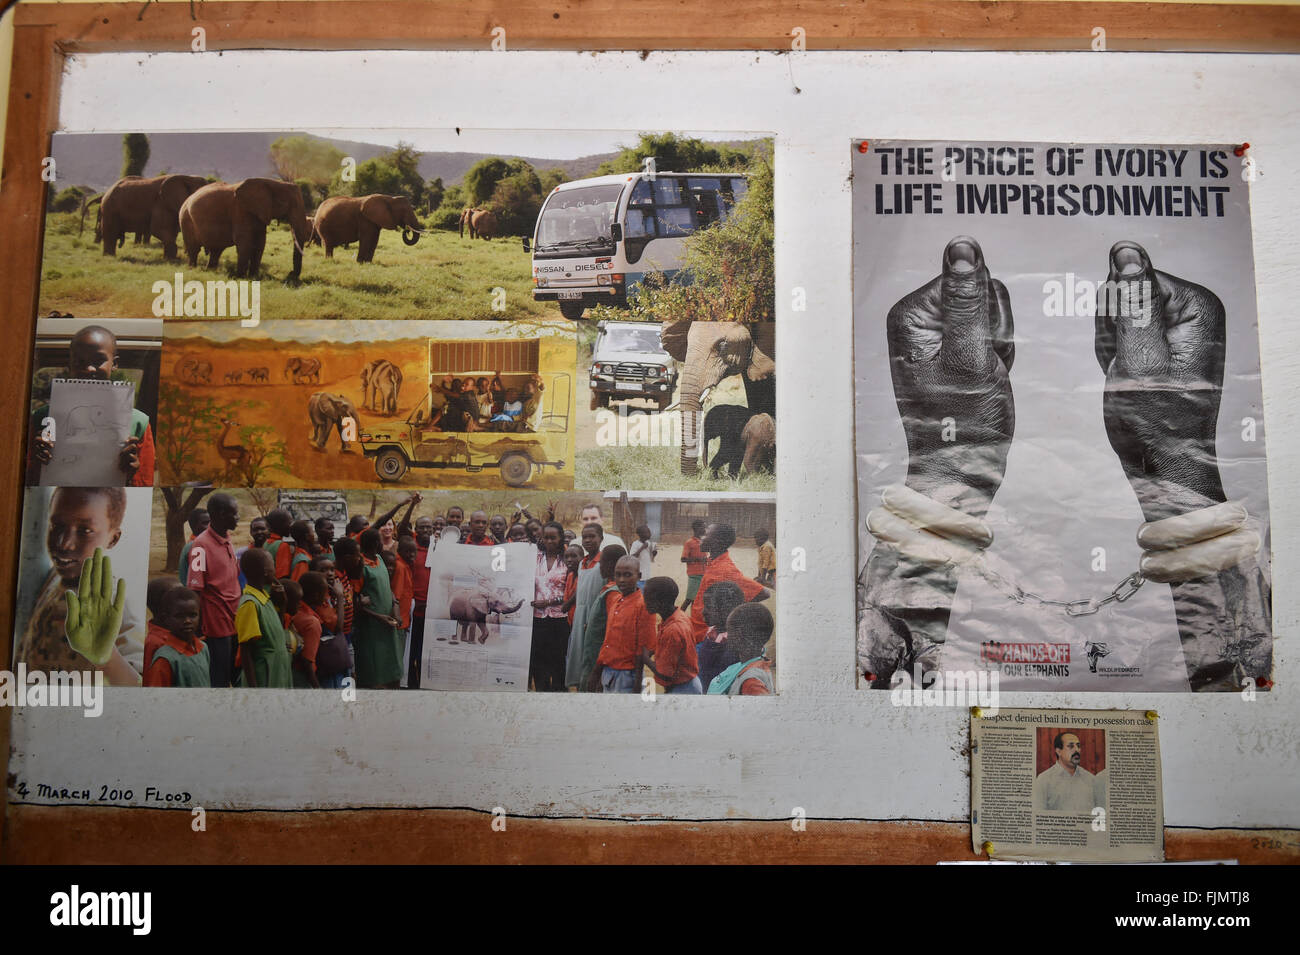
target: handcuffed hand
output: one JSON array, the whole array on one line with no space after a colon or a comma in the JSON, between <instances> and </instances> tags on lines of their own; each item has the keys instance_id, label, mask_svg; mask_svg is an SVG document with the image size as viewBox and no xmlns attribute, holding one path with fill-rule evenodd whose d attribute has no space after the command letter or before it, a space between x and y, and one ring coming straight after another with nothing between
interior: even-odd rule
<instances>
[{"instance_id":1,"label":"handcuffed hand","mask_svg":"<svg viewBox=\"0 0 1300 955\"><path fill-rule=\"evenodd\" d=\"M1014 359L1013 318L1006 285L990 276L977 241L961 235L951 240L944 250L941 275L897 302L887 316L887 331L893 386L909 449L907 487L976 516L983 516L1002 481L1014 428L1014 407L1009 372Z\"/></svg>"},{"instance_id":2,"label":"handcuffed hand","mask_svg":"<svg viewBox=\"0 0 1300 955\"><path fill-rule=\"evenodd\" d=\"M1106 431L1148 522L1226 500L1217 463L1215 435L1223 381L1225 341L1225 309L1218 296L1204 287L1155 269L1145 249L1134 241L1120 241L1111 248L1108 280L1099 291L1095 323L1095 354L1106 377L1103 406Z\"/></svg>"}]
</instances>

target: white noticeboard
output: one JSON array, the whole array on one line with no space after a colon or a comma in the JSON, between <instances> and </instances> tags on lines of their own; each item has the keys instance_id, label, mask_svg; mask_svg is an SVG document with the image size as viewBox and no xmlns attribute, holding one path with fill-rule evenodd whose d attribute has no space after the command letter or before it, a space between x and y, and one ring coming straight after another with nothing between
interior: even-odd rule
<instances>
[{"instance_id":1,"label":"white noticeboard","mask_svg":"<svg viewBox=\"0 0 1300 955\"><path fill-rule=\"evenodd\" d=\"M776 134L776 261L782 443L778 450L781 695L702 709L694 699L499 693L361 693L349 704L331 694L243 693L236 705L227 691L163 694L110 690L102 718L90 720L69 709L16 710L10 771L33 783L91 786L122 780L141 798L146 783L189 791L207 808L294 809L304 805L503 806L511 813L774 818L803 806L809 816L965 821L969 804L965 708L896 706L888 693L860 693L854 683L855 530L852 425L850 140L861 137L1052 142L1233 142L1249 138L1260 176L1252 188L1253 232L1277 581L1294 579L1300 462L1300 326L1293 321L1294 264L1300 257L1300 128L1293 122L1300 58L1262 55L931 53L752 53L484 53L226 53L221 57L102 55L71 58L62 81L60 127L65 130L443 128L453 149L455 128L491 124L518 150L522 129L624 125L631 143L640 129L770 130ZM1168 826L1300 826L1300 756L1295 745L1297 660L1285 651L1300 611L1293 587L1275 593L1279 692L1207 697L1139 693L1017 694L1015 706L1159 709ZM282 100L237 90L329 88L331 97L285 110ZM190 82L186 69L216 63L221 82ZM615 111L573 111L596 88ZM438 77L434 97L410 76ZM805 571L792 571L792 548L803 548Z\"/></svg>"}]
</instances>

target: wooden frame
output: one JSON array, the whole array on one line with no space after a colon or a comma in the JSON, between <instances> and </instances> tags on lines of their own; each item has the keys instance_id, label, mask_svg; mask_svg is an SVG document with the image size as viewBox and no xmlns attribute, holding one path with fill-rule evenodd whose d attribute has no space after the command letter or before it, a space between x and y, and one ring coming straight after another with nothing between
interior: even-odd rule
<instances>
[{"instance_id":1,"label":"wooden frame","mask_svg":"<svg viewBox=\"0 0 1300 955\"><path fill-rule=\"evenodd\" d=\"M505 27L508 49L657 50L790 49L793 28L803 28L807 50L1090 50L1095 27L1103 27L1109 51L1300 52L1300 6L1081 2L997 2L881 0L843 5L800 0L746 4L738 25L745 35L714 32L723 22L715 5L680 0L572 0L460 3L433 0L206 2L191 16L189 3L65 3L17 5L0 207L0 315L4 315L8 360L0 364L0 400L12 410L26 401L30 384L44 211L42 167L58 117L59 78L68 53L190 51L192 27L205 27L207 49L487 49L495 26ZM196 857L186 813L4 805L0 857L8 861L315 861L310 848L331 841L333 856L368 861L416 861L410 846L445 861L754 861L933 861L970 856L969 828L961 824L871 821L812 823L794 844L788 822L668 823L648 829L610 822L518 820L509 824L525 838L496 842L485 819L474 813L378 810L313 813L223 813L224 846L244 846L241 856ZM24 441L11 439L0 446L0 540L11 542L0 554L0 654L11 659ZM1233 857L1248 861L1300 861L1300 849L1260 849L1267 831L1211 830L1170 832L1170 858ZM9 711L0 709L0 752L8 753Z\"/></svg>"}]
</instances>

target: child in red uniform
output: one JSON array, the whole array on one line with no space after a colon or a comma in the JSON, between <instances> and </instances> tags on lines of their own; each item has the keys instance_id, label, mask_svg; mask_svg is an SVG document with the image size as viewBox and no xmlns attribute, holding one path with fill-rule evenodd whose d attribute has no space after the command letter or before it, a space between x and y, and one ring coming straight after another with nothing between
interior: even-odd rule
<instances>
[{"instance_id":1,"label":"child in red uniform","mask_svg":"<svg viewBox=\"0 0 1300 955\"><path fill-rule=\"evenodd\" d=\"M706 528L706 522L698 519L692 522L692 535L683 545L681 561L686 564L686 571L688 575L688 585L685 599L681 608L684 611L689 609L698 593L707 564L708 559L702 548L701 544Z\"/></svg>"},{"instance_id":2,"label":"child in red uniform","mask_svg":"<svg viewBox=\"0 0 1300 955\"><path fill-rule=\"evenodd\" d=\"M693 633L688 617L674 605L679 592L676 582L667 577L655 577L646 582L644 589L644 601L647 610L661 618L654 649L644 651L642 658L666 693L701 695L702 691Z\"/></svg>"},{"instance_id":3,"label":"child in red uniform","mask_svg":"<svg viewBox=\"0 0 1300 955\"><path fill-rule=\"evenodd\" d=\"M711 682L709 695L772 695L775 690L772 665L765 655L765 648L772 635L774 623L771 613L759 604L745 603L733 610L727 621L728 642L740 661L727 668Z\"/></svg>"},{"instance_id":4,"label":"child in red uniform","mask_svg":"<svg viewBox=\"0 0 1300 955\"><path fill-rule=\"evenodd\" d=\"M150 585L154 617L148 627L144 653L145 669L143 682L145 686L169 687L176 686L211 687L209 651L198 633L200 611L198 595L172 578L165 578L168 587Z\"/></svg>"},{"instance_id":5,"label":"child in red uniform","mask_svg":"<svg viewBox=\"0 0 1300 955\"><path fill-rule=\"evenodd\" d=\"M323 631L322 620L314 608L325 601L325 578L318 573L307 571L297 583L298 590L297 594L286 584L287 608L293 628L302 640L302 649L293 659L293 680L295 688L320 688L316 664Z\"/></svg>"},{"instance_id":6,"label":"child in red uniform","mask_svg":"<svg viewBox=\"0 0 1300 955\"><path fill-rule=\"evenodd\" d=\"M690 616L696 640L701 640L708 628L703 619L702 608L702 599L712 585L722 580L732 581L740 587L747 601L760 601L768 599L771 595L770 591L739 570L728 552L736 539L734 528L730 524L716 523L708 526L702 544L703 550L711 556L702 579L696 602L692 606Z\"/></svg>"},{"instance_id":7,"label":"child in red uniform","mask_svg":"<svg viewBox=\"0 0 1300 955\"><path fill-rule=\"evenodd\" d=\"M573 544L566 547L564 554L564 560L567 570L565 585L565 599L562 607L567 613L568 622L571 628L574 621L578 574L583 557L583 550L579 545Z\"/></svg>"},{"instance_id":8,"label":"child in red uniform","mask_svg":"<svg viewBox=\"0 0 1300 955\"><path fill-rule=\"evenodd\" d=\"M640 674L643 652L655 646L655 630L654 619L646 608L641 592L637 586L640 574L640 563L635 557L625 556L619 559L614 569L614 581L620 596L609 605L604 641L596 662L601 669L601 686L606 693L636 693L640 691Z\"/></svg>"}]
</instances>

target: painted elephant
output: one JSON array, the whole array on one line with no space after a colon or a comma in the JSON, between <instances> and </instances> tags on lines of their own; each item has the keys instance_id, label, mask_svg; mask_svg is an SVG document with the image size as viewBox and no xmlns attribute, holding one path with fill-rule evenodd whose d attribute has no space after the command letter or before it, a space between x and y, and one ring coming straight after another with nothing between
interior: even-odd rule
<instances>
[{"instance_id":1,"label":"painted elephant","mask_svg":"<svg viewBox=\"0 0 1300 955\"><path fill-rule=\"evenodd\" d=\"M209 183L204 177L187 175L166 175L146 179L138 176L125 177L119 180L99 197L96 227L96 241L102 243L103 255L113 256L129 234L134 236L137 244L155 235L162 242L165 259L178 260L177 237L179 230L179 211L189 196ZM92 198L83 204L82 217L83 228L85 212L96 200Z\"/></svg>"},{"instance_id":2,"label":"painted elephant","mask_svg":"<svg viewBox=\"0 0 1300 955\"><path fill-rule=\"evenodd\" d=\"M465 209L462 213L460 219L460 234L462 238L468 226L471 239L478 238L489 240L498 233L498 220L494 213L489 210L471 209Z\"/></svg>"},{"instance_id":3,"label":"painted elephant","mask_svg":"<svg viewBox=\"0 0 1300 955\"><path fill-rule=\"evenodd\" d=\"M285 366L283 378L287 378L292 374L292 384L320 383L321 365L320 359L299 357L295 356L288 359Z\"/></svg>"},{"instance_id":4,"label":"painted elephant","mask_svg":"<svg viewBox=\"0 0 1300 955\"><path fill-rule=\"evenodd\" d=\"M373 360L361 370L362 406L385 415L393 415L397 413L398 396L403 380L401 369L391 361L382 358Z\"/></svg>"},{"instance_id":5,"label":"painted elephant","mask_svg":"<svg viewBox=\"0 0 1300 955\"><path fill-rule=\"evenodd\" d=\"M775 420L775 364L771 356L775 351L775 323L705 322L679 320L663 324L661 339L664 350L681 364L678 405L682 413L682 447L680 457L680 470L685 476L697 473L700 448L697 442L697 425L706 392L729 377L740 374L746 395L746 407L754 414L766 414Z\"/></svg>"},{"instance_id":6,"label":"painted elephant","mask_svg":"<svg viewBox=\"0 0 1300 955\"><path fill-rule=\"evenodd\" d=\"M269 368L264 365L259 367L246 369L251 381L269 382Z\"/></svg>"},{"instance_id":7,"label":"painted elephant","mask_svg":"<svg viewBox=\"0 0 1300 955\"><path fill-rule=\"evenodd\" d=\"M208 268L216 268L223 250L233 245L237 251L236 278L257 278L260 273L268 225L273 221L288 222L293 240L293 268L286 280L296 282L301 274L303 248L310 240L311 234L301 190L295 183L262 178L250 178L234 184L216 183L204 186L188 198L180 208L179 217L189 265L196 267L200 250L208 250Z\"/></svg>"},{"instance_id":8,"label":"painted elephant","mask_svg":"<svg viewBox=\"0 0 1300 955\"><path fill-rule=\"evenodd\" d=\"M471 643L475 641L474 630L478 631L477 643L485 643L488 635L487 617L494 614L498 617L515 613L523 606L524 601L521 597L514 605L510 605L497 594L478 589L462 588L452 591L449 604L449 617L457 621L457 636L462 642Z\"/></svg>"},{"instance_id":9,"label":"painted elephant","mask_svg":"<svg viewBox=\"0 0 1300 955\"><path fill-rule=\"evenodd\" d=\"M188 384L210 384L213 367L210 362L201 360L190 355L179 360L175 367L176 376Z\"/></svg>"},{"instance_id":10,"label":"painted elephant","mask_svg":"<svg viewBox=\"0 0 1300 955\"><path fill-rule=\"evenodd\" d=\"M423 230L409 199L405 197L373 194L362 197L331 197L322 202L314 215L314 232L323 246L326 257L332 257L335 247L358 242L357 263L372 262L382 229L402 230L402 241L408 246L416 244Z\"/></svg>"},{"instance_id":11,"label":"painted elephant","mask_svg":"<svg viewBox=\"0 0 1300 955\"><path fill-rule=\"evenodd\" d=\"M339 435L342 452L349 453L348 440L349 432L355 438L355 429L359 427L359 419L356 407L344 396L326 392L317 392L308 399L308 414L312 427L310 442L315 450L324 451L326 442L332 429L336 429ZM350 430L347 424L350 418L351 424Z\"/></svg>"}]
</instances>

